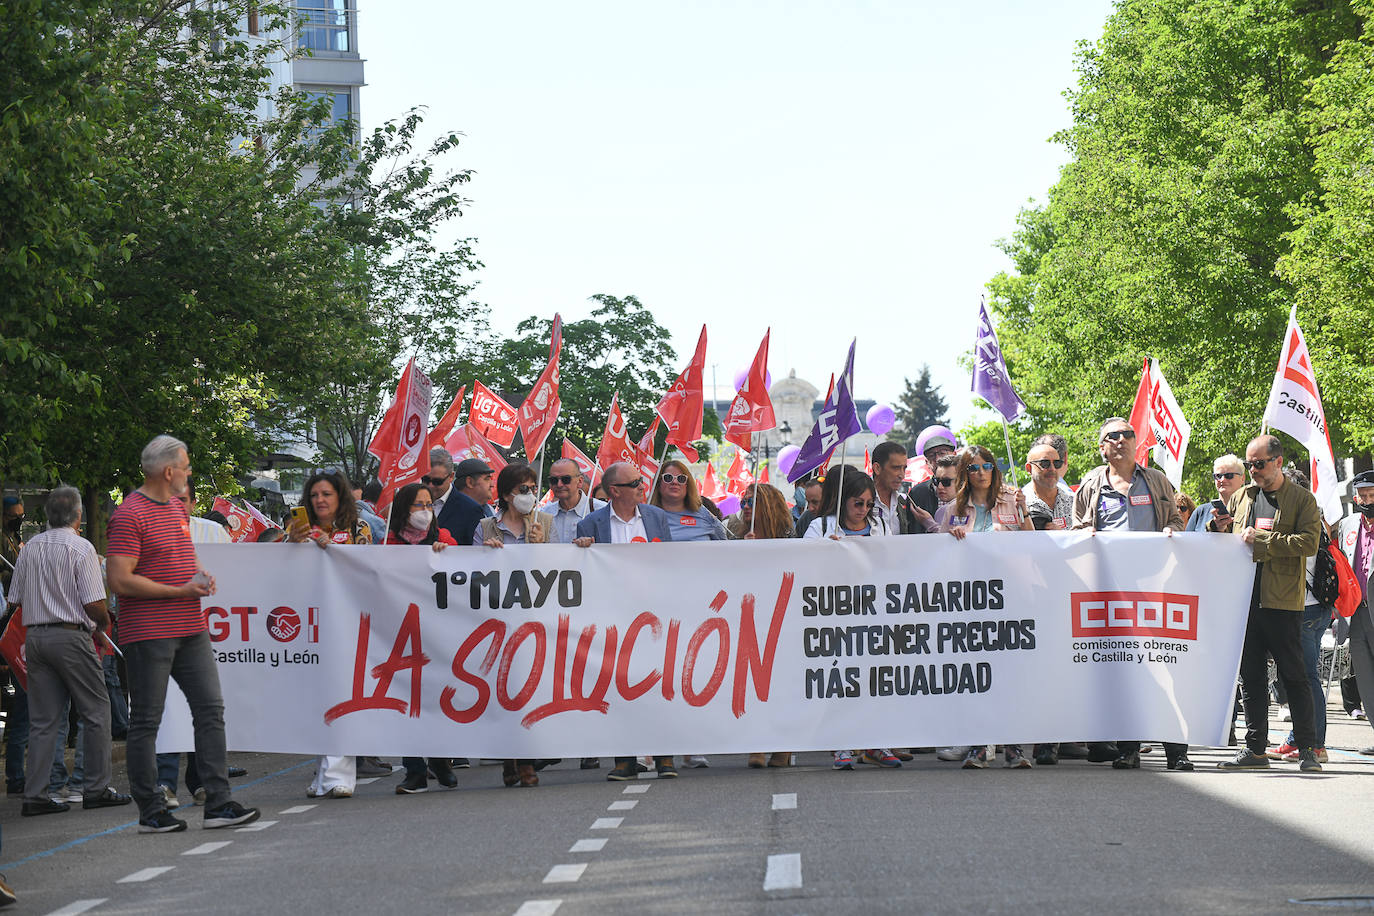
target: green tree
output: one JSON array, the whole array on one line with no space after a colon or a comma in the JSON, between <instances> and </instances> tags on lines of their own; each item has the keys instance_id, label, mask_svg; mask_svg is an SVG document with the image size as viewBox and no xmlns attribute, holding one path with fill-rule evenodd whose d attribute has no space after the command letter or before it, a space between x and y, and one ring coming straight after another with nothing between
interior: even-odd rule
<instances>
[{"instance_id":1,"label":"green tree","mask_svg":"<svg viewBox=\"0 0 1374 916\"><path fill-rule=\"evenodd\" d=\"M940 393L939 386L932 383L929 364L923 364L915 382L905 377L903 390L894 406L897 422L887 436L889 440L901 442L911 449L921 430L930 425L948 425L948 404Z\"/></svg>"}]
</instances>

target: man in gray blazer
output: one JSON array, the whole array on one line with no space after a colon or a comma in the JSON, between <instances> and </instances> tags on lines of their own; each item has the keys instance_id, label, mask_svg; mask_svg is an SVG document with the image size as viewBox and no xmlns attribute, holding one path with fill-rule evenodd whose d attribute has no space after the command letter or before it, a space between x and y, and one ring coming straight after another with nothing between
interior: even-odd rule
<instances>
[{"instance_id":1,"label":"man in gray blazer","mask_svg":"<svg viewBox=\"0 0 1374 916\"><path fill-rule=\"evenodd\" d=\"M672 541L667 514L657 507L643 503L643 480L637 467L627 462L617 462L604 472L603 478L610 500L609 504L591 513L577 524L577 536L573 543L581 547L589 547L593 544L617 544ZM623 781L637 779L638 765L635 758L617 756L615 768L608 773L608 781ZM655 768L659 778L674 778L678 775L671 755L655 755Z\"/></svg>"}]
</instances>

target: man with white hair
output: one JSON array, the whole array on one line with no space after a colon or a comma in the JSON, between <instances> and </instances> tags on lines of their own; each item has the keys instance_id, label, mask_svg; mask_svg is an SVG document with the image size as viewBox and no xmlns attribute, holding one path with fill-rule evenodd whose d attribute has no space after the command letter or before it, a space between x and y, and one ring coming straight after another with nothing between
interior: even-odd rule
<instances>
[{"instance_id":1,"label":"man with white hair","mask_svg":"<svg viewBox=\"0 0 1374 916\"><path fill-rule=\"evenodd\" d=\"M257 820L261 812L232 800L228 780L222 694L201 598L215 593L215 580L200 568L189 530L189 514L179 498L186 491L192 471L185 444L172 436L158 435L142 450L143 485L128 495L112 515L107 532L107 574L110 588L120 599L120 641L123 646L132 701L126 756L132 794L140 809L139 832L162 833L186 830L187 824L171 815L156 781L155 743L165 704L169 676L175 680L188 701L194 727L197 770L207 794L203 825L207 828L238 826Z\"/></svg>"},{"instance_id":2,"label":"man with white hair","mask_svg":"<svg viewBox=\"0 0 1374 916\"><path fill-rule=\"evenodd\" d=\"M1245 486L1245 471L1242 460L1234 454L1225 454L1214 461L1212 478L1223 506L1228 503L1232 495ZM1186 531L1209 531L1208 525L1216 515L1216 510L1212 501L1196 506L1186 525Z\"/></svg>"},{"instance_id":3,"label":"man with white hair","mask_svg":"<svg viewBox=\"0 0 1374 916\"><path fill-rule=\"evenodd\" d=\"M1340 545L1360 582L1362 602L1350 619L1349 646L1349 657L1361 696L1369 703L1374 696L1374 613L1371 609L1370 592L1371 572L1374 567L1374 471L1365 471L1356 475L1353 481L1354 513L1341 521L1339 528ZM1363 755L1374 756L1374 745L1360 750Z\"/></svg>"},{"instance_id":4,"label":"man with white hair","mask_svg":"<svg viewBox=\"0 0 1374 916\"><path fill-rule=\"evenodd\" d=\"M550 467L549 485L555 501L542 511L549 516L550 543L570 544L576 537L576 529L579 522L593 512L605 505L601 501L591 499L583 490L584 478L576 462L566 458L559 458Z\"/></svg>"},{"instance_id":5,"label":"man with white hair","mask_svg":"<svg viewBox=\"0 0 1374 916\"><path fill-rule=\"evenodd\" d=\"M46 502L48 529L33 538L19 554L7 601L22 608L26 630L25 655L28 666L28 698L31 728L28 748L27 781L21 813L24 817L69 811L68 803L47 796L47 785L60 725L65 723L69 698L83 723L82 738L85 767L82 804L85 809L127 805L132 798L110 787L111 771L110 705L102 667L92 639L107 640L110 622L96 549L79 534L83 509L79 490L65 485L51 491Z\"/></svg>"}]
</instances>

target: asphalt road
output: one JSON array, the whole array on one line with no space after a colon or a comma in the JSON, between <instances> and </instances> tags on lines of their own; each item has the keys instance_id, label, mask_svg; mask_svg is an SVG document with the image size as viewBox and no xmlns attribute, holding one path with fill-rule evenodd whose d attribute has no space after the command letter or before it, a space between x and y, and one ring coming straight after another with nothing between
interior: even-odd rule
<instances>
[{"instance_id":1,"label":"asphalt road","mask_svg":"<svg viewBox=\"0 0 1374 916\"><path fill-rule=\"evenodd\" d=\"M1374 897L1374 759L1352 752L1374 742L1374 732L1333 708L1328 739L1332 760L1321 775L1299 775L1295 764L1278 764L1267 773L1216 772L1226 749L1194 749L1195 773L1167 772L1158 747L1138 772L1074 761L1028 770L965 771L925 755L897 770L831 771L827 754L803 753L796 768L748 770L741 756L713 757L710 769L683 770L680 779L607 783L603 771L579 771L575 762L544 770L539 789L505 789L493 765L460 771L458 789L395 796L399 774L369 782L347 801L304 798L314 760L276 755L234 754L250 775L234 782L238 800L262 808L263 820L247 829L201 830L198 809L189 809L190 831L166 835L138 835L133 807L20 819L18 798L6 800L0 869L21 897L15 912L120 914L372 912L510 914L704 913L749 914L1169 911L1192 913L1309 912L1296 898Z\"/></svg>"}]
</instances>

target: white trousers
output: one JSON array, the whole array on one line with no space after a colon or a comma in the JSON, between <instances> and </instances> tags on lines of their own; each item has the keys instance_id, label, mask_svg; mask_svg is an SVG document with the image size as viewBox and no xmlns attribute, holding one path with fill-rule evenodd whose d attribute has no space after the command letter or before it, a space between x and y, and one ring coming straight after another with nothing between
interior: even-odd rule
<instances>
[{"instance_id":1,"label":"white trousers","mask_svg":"<svg viewBox=\"0 0 1374 916\"><path fill-rule=\"evenodd\" d=\"M317 759L317 767L315 776L308 793L313 797L322 796L334 788L342 787L351 792L356 789L356 756L322 756Z\"/></svg>"}]
</instances>

